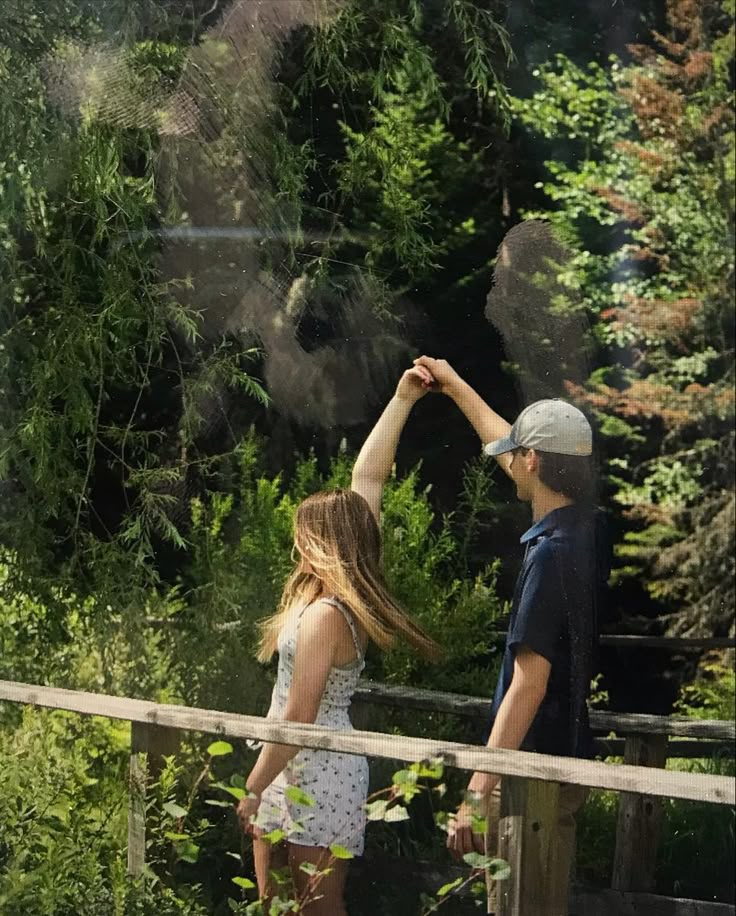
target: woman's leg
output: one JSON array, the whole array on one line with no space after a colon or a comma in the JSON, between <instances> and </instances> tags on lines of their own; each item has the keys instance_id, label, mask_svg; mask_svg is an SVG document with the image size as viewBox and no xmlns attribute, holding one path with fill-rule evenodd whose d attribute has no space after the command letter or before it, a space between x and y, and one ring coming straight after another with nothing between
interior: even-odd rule
<instances>
[{"instance_id":1,"label":"woman's leg","mask_svg":"<svg viewBox=\"0 0 736 916\"><path fill-rule=\"evenodd\" d=\"M253 837L253 852L259 897L268 903L271 897L276 895L278 891L278 886L270 876L270 872L286 868L289 864L286 844L280 843L275 845L266 840L261 839L259 835Z\"/></svg>"},{"instance_id":2,"label":"woman's leg","mask_svg":"<svg viewBox=\"0 0 736 916\"><path fill-rule=\"evenodd\" d=\"M301 912L306 916L347 916L344 900L344 891L348 868L348 861L334 859L327 848L300 846L296 844L287 844L290 865L298 899L310 900ZM315 867L320 871L329 868L329 874L315 879L300 868L303 862Z\"/></svg>"}]
</instances>

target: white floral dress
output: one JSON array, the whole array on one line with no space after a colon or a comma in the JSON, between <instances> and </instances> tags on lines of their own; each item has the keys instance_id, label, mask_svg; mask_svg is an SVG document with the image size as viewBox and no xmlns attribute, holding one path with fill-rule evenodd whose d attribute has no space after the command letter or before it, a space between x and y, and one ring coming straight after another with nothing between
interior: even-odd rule
<instances>
[{"instance_id":1,"label":"white floral dress","mask_svg":"<svg viewBox=\"0 0 736 916\"><path fill-rule=\"evenodd\" d=\"M264 792L255 823L267 831L282 829L290 843L312 847L328 847L333 844L339 844L356 856L363 853L366 816L364 809L367 795L369 778L368 763L366 757L321 750L302 749ZM341 610L350 628L356 650L356 661L341 667L333 667L327 681L315 724L334 730L349 730L353 727L349 717L349 707L360 676L365 666L365 660L353 619L348 609L335 598L320 599ZM283 719L293 674L299 628L306 606L293 615L284 625L278 639L279 662L277 677L267 718ZM302 804L285 794L288 786L295 786L315 801L314 806Z\"/></svg>"}]
</instances>

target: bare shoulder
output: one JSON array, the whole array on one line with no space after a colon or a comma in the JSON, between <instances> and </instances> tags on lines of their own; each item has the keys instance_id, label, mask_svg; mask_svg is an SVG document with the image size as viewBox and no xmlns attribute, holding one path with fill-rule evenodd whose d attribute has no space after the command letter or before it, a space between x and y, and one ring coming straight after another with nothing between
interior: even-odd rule
<instances>
[{"instance_id":1,"label":"bare shoulder","mask_svg":"<svg viewBox=\"0 0 736 916\"><path fill-rule=\"evenodd\" d=\"M336 654L336 664L342 664L351 661L355 656L355 645L352 631L343 611L331 600L323 598L313 602L305 611L301 627L306 627L310 638L321 641L325 645L332 647ZM359 624L355 621L361 643L365 646L366 639Z\"/></svg>"},{"instance_id":2,"label":"bare shoulder","mask_svg":"<svg viewBox=\"0 0 736 916\"><path fill-rule=\"evenodd\" d=\"M320 632L324 634L332 633L337 634L344 632L350 635L349 626L342 611L330 600L323 598L319 598L308 606L303 613L302 626L312 632Z\"/></svg>"}]
</instances>

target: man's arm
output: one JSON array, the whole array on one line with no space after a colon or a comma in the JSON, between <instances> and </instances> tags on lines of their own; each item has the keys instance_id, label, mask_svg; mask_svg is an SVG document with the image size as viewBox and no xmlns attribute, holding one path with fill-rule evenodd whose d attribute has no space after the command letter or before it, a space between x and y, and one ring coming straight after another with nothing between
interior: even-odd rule
<instances>
[{"instance_id":1,"label":"man's arm","mask_svg":"<svg viewBox=\"0 0 736 916\"><path fill-rule=\"evenodd\" d=\"M546 694L551 667L550 661L522 644L516 652L512 682L498 710L487 744L488 748L502 748L518 750L527 734ZM491 774L477 773L470 780L468 791L485 795L491 792L501 778Z\"/></svg>"},{"instance_id":2,"label":"man's arm","mask_svg":"<svg viewBox=\"0 0 736 916\"><path fill-rule=\"evenodd\" d=\"M436 359L426 356L422 356L414 361L415 365L424 367L431 373L439 390L453 399L474 428L483 445L505 437L511 431L511 425L492 409L457 373L446 360ZM510 452L496 457L496 460L507 474L511 460Z\"/></svg>"},{"instance_id":3,"label":"man's arm","mask_svg":"<svg viewBox=\"0 0 736 916\"><path fill-rule=\"evenodd\" d=\"M379 520L383 488L391 472L400 436L413 406L428 391L433 379L427 370L420 366L406 371L400 380L395 393L363 445L353 468L351 488L366 499L375 517Z\"/></svg>"},{"instance_id":4,"label":"man's arm","mask_svg":"<svg viewBox=\"0 0 736 916\"><path fill-rule=\"evenodd\" d=\"M539 654L520 644L516 653L512 682L499 708L487 745L491 748L519 749L529 730L546 693L551 667L550 662ZM458 860L471 851L483 852L481 837L472 830L473 805L465 802L459 809L454 828L450 832L447 845ZM474 773L468 785L468 792L486 799L496 787L500 779L498 775L483 773Z\"/></svg>"}]
</instances>

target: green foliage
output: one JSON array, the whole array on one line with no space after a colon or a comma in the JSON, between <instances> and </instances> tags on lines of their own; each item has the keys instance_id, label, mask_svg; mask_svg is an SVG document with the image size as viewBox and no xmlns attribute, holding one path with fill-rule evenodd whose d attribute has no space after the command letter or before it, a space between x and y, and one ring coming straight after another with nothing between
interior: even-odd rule
<instances>
[{"instance_id":1,"label":"green foliage","mask_svg":"<svg viewBox=\"0 0 736 916\"><path fill-rule=\"evenodd\" d=\"M725 807L696 802L681 802L665 798L663 825L657 876L658 888L673 888L675 894L696 899L717 898L727 899L731 891L730 868L725 864L732 862L736 853L736 811ZM697 773L733 777L736 773L733 760L715 756L711 759L688 761L673 761L677 769ZM697 869L692 869L693 859L697 862Z\"/></svg>"},{"instance_id":2,"label":"green foliage","mask_svg":"<svg viewBox=\"0 0 736 916\"><path fill-rule=\"evenodd\" d=\"M381 106L375 109L372 124L368 131L357 131L345 123L341 124L345 140L345 160L337 165L339 189L344 197L355 201L352 218L356 225L369 232L365 259L368 266L384 271L396 264L417 280L436 266L435 259L464 244L473 232L473 219L453 224L439 202L452 186L469 180L471 172L478 173L480 155L471 153L466 143L457 142L441 118L433 117L429 91L419 75L402 72L396 76L396 91L384 93Z\"/></svg>"},{"instance_id":3,"label":"green foliage","mask_svg":"<svg viewBox=\"0 0 736 916\"><path fill-rule=\"evenodd\" d=\"M369 298L378 313L393 313L400 307L398 296L422 282L432 283L437 269L448 270L454 281L456 259L472 251L481 228L497 221L486 200L498 196L497 184L482 166L494 132L502 134L508 125L509 99L501 76L511 57L508 39L495 11L474 0L443 0L429 13L420 2L403 3L391 0L347 0L333 18L304 37L296 69L284 68L282 90L295 108L287 123L296 138L303 136L304 124L319 110L320 130L312 144L311 184L321 189L302 198L304 222L327 231L326 244L310 258L298 257L308 275L335 289L343 289L357 269L371 288Z\"/></svg>"},{"instance_id":4,"label":"green foliage","mask_svg":"<svg viewBox=\"0 0 736 916\"><path fill-rule=\"evenodd\" d=\"M0 822L3 826L0 844L0 907L6 916L99 916L100 912L118 916L204 916L206 910L194 902L186 902L169 889L160 887L155 892L129 881L126 874L127 812L127 778L126 755L129 727L124 723L80 718L71 714L26 710L19 727L10 732L3 730L0 746Z\"/></svg>"},{"instance_id":5,"label":"green foliage","mask_svg":"<svg viewBox=\"0 0 736 916\"><path fill-rule=\"evenodd\" d=\"M403 604L443 647L445 656L439 665L429 665L407 651L399 649L387 656L383 664L383 675L389 679L469 693L486 693L493 674L487 668L489 646L504 608L496 593L497 562L491 562L474 577L466 577L460 539L451 517L438 522L430 505L427 492L418 492L418 476L416 471L387 487L383 508L384 555L388 582Z\"/></svg>"},{"instance_id":6,"label":"green foliage","mask_svg":"<svg viewBox=\"0 0 736 916\"><path fill-rule=\"evenodd\" d=\"M726 665L715 663L704 663L701 667L698 675L695 680L681 688L679 697L673 708L674 713L702 719L718 719L731 722L736 716L736 674L733 668Z\"/></svg>"},{"instance_id":7,"label":"green foliage","mask_svg":"<svg viewBox=\"0 0 736 916\"><path fill-rule=\"evenodd\" d=\"M151 228L159 217L156 190L157 138L149 130L121 130L88 113L75 121L49 99L41 64L28 54L19 34L11 36L0 54L0 78L5 86L0 100L0 168L6 188L0 207L0 245L4 253L0 270L0 364L4 396L0 471L14 486L2 533L3 543L15 551L17 568L33 570L40 582L44 566L59 585L64 577L87 590L122 598L117 576L124 565L127 597L133 604L156 579L155 549L163 541L181 548L186 543L177 521L180 492L194 469L206 476L211 462L198 449L203 406L211 392L237 388L262 402L266 396L246 370L254 353L223 346L198 347L199 315L179 302L156 266L157 244ZM130 73L142 93L148 80L171 80L181 67L182 49L147 41L132 48ZM175 396L168 416L151 424L146 405L165 377ZM123 504L117 516L102 517L96 492L101 480L123 484L116 496Z\"/></svg>"},{"instance_id":8,"label":"green foliage","mask_svg":"<svg viewBox=\"0 0 736 916\"><path fill-rule=\"evenodd\" d=\"M729 542L720 513L732 492L733 418L733 340L731 315L734 278L732 164L734 156L728 55L732 53L733 15L729 10L708 19L699 12L682 17L676 4L668 7L670 38L654 34L651 46L634 46L631 61L579 66L560 55L534 72L541 85L531 98L513 100L512 107L521 125L551 142L556 157L545 163L549 178L538 185L554 206L527 215L547 218L573 247L572 272L596 331L599 365L584 388L571 387L571 393L593 410L601 423L609 489L627 533L618 577L643 576L651 596L670 605L689 603L691 626L722 626L721 618L705 621L715 605L700 598L718 585L708 572L697 587L676 569L695 575L694 552L706 537L724 582ZM652 544L663 526L678 534L658 555L629 534L649 532ZM723 607L732 604L731 593L721 585Z\"/></svg>"}]
</instances>

